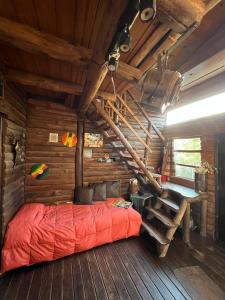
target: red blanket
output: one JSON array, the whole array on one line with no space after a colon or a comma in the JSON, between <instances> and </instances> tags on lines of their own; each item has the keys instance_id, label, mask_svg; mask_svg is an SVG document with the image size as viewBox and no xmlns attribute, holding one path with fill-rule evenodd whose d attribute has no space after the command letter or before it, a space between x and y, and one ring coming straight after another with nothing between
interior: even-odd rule
<instances>
[{"instance_id":1,"label":"red blanket","mask_svg":"<svg viewBox=\"0 0 225 300\"><path fill-rule=\"evenodd\" d=\"M11 222L9 223L2 252L2 273L11 269L26 265L31 265L35 263L54 260L78 252L84 251L94 247L132 236L138 236L141 223L141 217L138 212L131 208L127 209L115 207L111 204L114 199L107 199L107 201L97 202L93 205L79 205L67 204L56 206L46 206L43 204L27 204L23 206Z\"/></svg>"}]
</instances>

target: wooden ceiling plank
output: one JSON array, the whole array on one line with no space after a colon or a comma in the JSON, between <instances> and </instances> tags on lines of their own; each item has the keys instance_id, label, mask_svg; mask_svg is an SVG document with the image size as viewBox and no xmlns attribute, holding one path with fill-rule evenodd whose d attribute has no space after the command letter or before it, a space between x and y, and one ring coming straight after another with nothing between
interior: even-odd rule
<instances>
[{"instance_id":1,"label":"wooden ceiling plank","mask_svg":"<svg viewBox=\"0 0 225 300\"><path fill-rule=\"evenodd\" d=\"M43 33L29 26L17 23L2 17L0 17L0 38L22 49L37 53L43 53L51 57L56 59L66 61L75 64L86 65L91 56L92 52L91 50L80 46L74 46L66 41L55 36Z\"/></svg>"},{"instance_id":2,"label":"wooden ceiling plank","mask_svg":"<svg viewBox=\"0 0 225 300\"><path fill-rule=\"evenodd\" d=\"M89 106L94 99L97 94L100 87L106 76L108 72L108 66L106 63L102 64L105 59L106 52L107 52L116 29L120 17L124 10L126 6L125 1L118 1L110 2L110 0L105 8L101 24L101 31L98 33L94 49L93 50L93 60L89 63L88 72L86 77L86 81L84 87L84 91L81 97L78 112L80 116L84 116Z\"/></svg>"},{"instance_id":3,"label":"wooden ceiling plank","mask_svg":"<svg viewBox=\"0 0 225 300\"><path fill-rule=\"evenodd\" d=\"M71 82L68 82L56 80L41 76L30 73L25 72L11 69L7 69L5 73L4 74L6 81L17 83L22 85L40 88L55 92L62 93L78 95L81 95L83 91L83 87L81 85L75 84ZM97 95L103 98L110 100L114 100L114 98L115 98L113 94L102 91L98 91Z\"/></svg>"},{"instance_id":4,"label":"wooden ceiling plank","mask_svg":"<svg viewBox=\"0 0 225 300\"><path fill-rule=\"evenodd\" d=\"M158 27L144 44L140 50L131 61L130 64L135 67L139 65L150 52L153 48L163 37L169 30L168 26L164 24L163 24Z\"/></svg>"}]
</instances>

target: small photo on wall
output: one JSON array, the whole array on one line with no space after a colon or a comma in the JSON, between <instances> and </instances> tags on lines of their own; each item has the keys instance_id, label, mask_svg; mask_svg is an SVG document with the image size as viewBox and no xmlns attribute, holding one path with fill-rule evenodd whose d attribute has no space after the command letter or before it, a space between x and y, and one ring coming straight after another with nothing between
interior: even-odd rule
<instances>
[{"instance_id":1,"label":"small photo on wall","mask_svg":"<svg viewBox=\"0 0 225 300\"><path fill-rule=\"evenodd\" d=\"M98 148L103 147L103 136L102 134L90 133L85 133L84 142L84 147L89 148Z\"/></svg>"}]
</instances>

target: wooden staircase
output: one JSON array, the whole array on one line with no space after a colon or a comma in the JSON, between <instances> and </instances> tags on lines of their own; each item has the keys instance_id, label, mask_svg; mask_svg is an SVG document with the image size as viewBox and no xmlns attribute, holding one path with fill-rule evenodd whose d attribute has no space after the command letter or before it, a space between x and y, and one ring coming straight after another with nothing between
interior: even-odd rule
<instances>
[{"instance_id":1,"label":"wooden staircase","mask_svg":"<svg viewBox=\"0 0 225 300\"><path fill-rule=\"evenodd\" d=\"M121 122L127 126L128 128L141 144L145 147L145 151L152 152L151 148L141 136L137 132L126 119L124 111L121 113L121 103L123 109L127 112L134 118L137 123L144 131L149 138L151 137L150 134L145 127L140 121L137 116L135 116L130 108L122 98L123 97L118 96L118 98L120 105L116 104L111 101L105 100L95 100L94 103L95 108L90 112L89 110L88 116L90 120L94 121L101 131L103 135L117 152L122 160L126 163L127 167L134 172L134 174L140 173L145 176L158 192L160 194L162 191L161 187L158 182L155 178L154 175L149 169L144 161L144 159L140 157L136 151L122 132L117 123L116 125L115 118L119 122Z\"/></svg>"},{"instance_id":2,"label":"wooden staircase","mask_svg":"<svg viewBox=\"0 0 225 300\"><path fill-rule=\"evenodd\" d=\"M167 253L170 243L173 239L174 234L181 223L187 207L187 202L182 195L176 192L168 190L164 190L161 196L157 197L156 204L152 207L145 207L144 217L142 223L143 228L147 231L150 236L154 238L157 242L157 248L159 257L165 257Z\"/></svg>"},{"instance_id":3,"label":"wooden staircase","mask_svg":"<svg viewBox=\"0 0 225 300\"><path fill-rule=\"evenodd\" d=\"M141 175L146 181L151 183L157 191L158 195L156 203L153 207L146 207L143 217L142 226L148 233L152 237L157 241L157 248L160 257L164 257L166 254L170 244L177 229L180 224L185 212L187 205L186 201L182 199L181 194L176 194L175 200L171 198L171 192L166 190L162 191L161 187L156 179L156 174L152 173L151 167L147 166L147 156L153 152L150 147L151 135L151 129L153 129L164 143L165 140L158 128L154 125L138 102L134 102L137 106L139 111L144 115L148 122L148 129L146 129L139 119L133 112L124 99L120 96L117 97L117 102L96 99L93 103L92 109L87 113L90 120L95 122L103 135L117 152L129 169L133 171L135 175ZM121 121L145 148L145 153L144 158L141 158L120 129ZM146 133L146 141L141 137L128 121L128 117L134 119L136 124Z\"/></svg>"}]
</instances>

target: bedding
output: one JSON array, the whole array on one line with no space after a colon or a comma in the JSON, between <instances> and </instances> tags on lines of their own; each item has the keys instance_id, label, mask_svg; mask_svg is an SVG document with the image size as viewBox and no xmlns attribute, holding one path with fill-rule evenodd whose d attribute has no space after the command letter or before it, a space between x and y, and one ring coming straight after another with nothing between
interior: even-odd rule
<instances>
[{"instance_id":1,"label":"bedding","mask_svg":"<svg viewBox=\"0 0 225 300\"><path fill-rule=\"evenodd\" d=\"M21 266L26 266L41 262L54 260L75 253L87 250L97 246L112 242L117 240L139 235L141 223L141 217L139 213L131 208L126 209L113 206L111 203L120 198L110 198L105 201L101 201L97 202L93 205L81 205L67 204L47 206L41 203L25 204L22 207L13 219L8 225L4 245L2 251L2 273Z\"/></svg>"}]
</instances>

